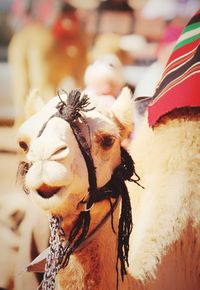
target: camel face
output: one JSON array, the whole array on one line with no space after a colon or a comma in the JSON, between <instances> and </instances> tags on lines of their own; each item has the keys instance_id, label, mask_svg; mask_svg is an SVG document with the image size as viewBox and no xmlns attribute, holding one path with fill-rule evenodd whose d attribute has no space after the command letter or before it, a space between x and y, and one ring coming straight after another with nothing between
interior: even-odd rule
<instances>
[{"instance_id":1,"label":"camel face","mask_svg":"<svg viewBox=\"0 0 200 290\"><path fill-rule=\"evenodd\" d=\"M25 177L25 186L30 191L31 196L40 207L54 214L63 213L77 212L80 201L87 198L89 185L88 178L88 170L81 150L69 122L57 116L53 116L57 111L56 105L61 101L57 96L50 101L37 113L30 118L20 127L18 140L21 148L25 151L26 157L29 167ZM76 123L89 146L96 171L97 185L98 188L106 184L110 179L114 169L119 165L121 160L120 153L120 144L123 139L124 131L129 131L131 120L127 121L127 114L130 110L132 100L128 89L124 89L122 94L110 110L109 114L96 109L84 113L85 122L79 118ZM126 103L118 114L115 112L122 99ZM93 108L92 103L87 108ZM66 96L62 95L62 99L65 100Z\"/></svg>"}]
</instances>

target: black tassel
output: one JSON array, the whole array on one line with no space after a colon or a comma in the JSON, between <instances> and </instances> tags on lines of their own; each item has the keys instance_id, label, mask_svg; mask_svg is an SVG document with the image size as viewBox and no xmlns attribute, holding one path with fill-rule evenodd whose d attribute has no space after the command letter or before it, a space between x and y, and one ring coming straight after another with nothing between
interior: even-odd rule
<instances>
[{"instance_id":1,"label":"black tassel","mask_svg":"<svg viewBox=\"0 0 200 290\"><path fill-rule=\"evenodd\" d=\"M71 122L75 122L78 118L82 117L81 112L85 112L95 109L93 108L87 108L90 103L89 101L89 97L86 95L82 95L81 97L81 92L78 90L72 90L69 94L69 96L66 92L67 96L66 102L63 101L60 96L59 91L58 94L60 101L56 107L58 109L60 116L68 122L71 123Z\"/></svg>"},{"instance_id":2,"label":"black tassel","mask_svg":"<svg viewBox=\"0 0 200 290\"><path fill-rule=\"evenodd\" d=\"M117 262L118 264L118 259L120 259L121 265L121 275L123 281L124 279L124 275L128 274L126 273L126 267L129 267L128 257L129 249L129 240L131 232L133 227L132 218L131 205L129 195L126 186L124 182L122 182L121 185L121 190L123 190L123 192L121 196L122 198L121 214L120 216L118 230L118 253Z\"/></svg>"},{"instance_id":3,"label":"black tassel","mask_svg":"<svg viewBox=\"0 0 200 290\"><path fill-rule=\"evenodd\" d=\"M82 211L77 219L73 228L70 233L70 235L66 245L64 248L64 252L62 257L62 261L60 261L60 268L65 268L67 265L69 261L71 255L75 250L85 239L89 229L90 221L90 212L88 211ZM81 234L80 232L81 230Z\"/></svg>"}]
</instances>

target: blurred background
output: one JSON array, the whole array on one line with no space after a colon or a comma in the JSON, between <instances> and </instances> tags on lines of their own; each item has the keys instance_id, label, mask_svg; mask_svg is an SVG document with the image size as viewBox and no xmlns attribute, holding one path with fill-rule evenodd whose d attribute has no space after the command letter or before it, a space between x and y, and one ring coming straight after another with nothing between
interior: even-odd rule
<instances>
[{"instance_id":1,"label":"blurred background","mask_svg":"<svg viewBox=\"0 0 200 290\"><path fill-rule=\"evenodd\" d=\"M67 91L76 87L96 96L103 102L111 104L125 84L131 88L135 98L153 96L157 83L161 77L164 66L171 51L183 28L193 14L199 9L200 0L108 0L104 1L96 0L73 0L69 1L61 0L0 0L0 158L0 182L1 186L0 201L0 246L1 250L0 263L0 289L30 289L30 284L28 288L19 273L25 263L20 260L23 230L26 211L28 207L26 197L16 179L19 158L19 154L16 142L17 129L27 116L33 113L32 99L40 95L45 101L56 95L58 89L63 89ZM38 89L35 95L28 93L33 89ZM25 257L25 262L31 257ZM28 277L28 284L32 277ZM33 219L36 224L37 218ZM139 122L139 118L134 122Z\"/></svg>"}]
</instances>

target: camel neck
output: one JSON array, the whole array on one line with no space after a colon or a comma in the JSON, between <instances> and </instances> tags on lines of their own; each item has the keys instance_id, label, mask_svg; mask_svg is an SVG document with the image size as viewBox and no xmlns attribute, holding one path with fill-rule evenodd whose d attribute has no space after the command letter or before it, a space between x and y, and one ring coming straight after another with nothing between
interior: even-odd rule
<instances>
[{"instance_id":1,"label":"camel neck","mask_svg":"<svg viewBox=\"0 0 200 290\"><path fill-rule=\"evenodd\" d=\"M70 289L71 285L78 285L73 288L76 289L111 289L116 289L117 273L116 274L117 251L117 232L118 226L119 204L113 215L113 223L116 233L113 232L111 221L111 215L107 220L90 239L84 243L84 247L77 249L71 257L69 263L66 268L59 271L58 278L61 289ZM103 218L110 208L108 201L104 201L99 204L95 205L91 211L91 222L89 231L90 233Z\"/></svg>"}]
</instances>

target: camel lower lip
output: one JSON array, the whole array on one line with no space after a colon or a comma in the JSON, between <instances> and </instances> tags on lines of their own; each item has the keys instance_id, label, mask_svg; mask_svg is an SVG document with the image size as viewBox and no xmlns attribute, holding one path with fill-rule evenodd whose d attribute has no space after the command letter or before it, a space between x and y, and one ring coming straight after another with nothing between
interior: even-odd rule
<instances>
[{"instance_id":1,"label":"camel lower lip","mask_svg":"<svg viewBox=\"0 0 200 290\"><path fill-rule=\"evenodd\" d=\"M46 198L50 198L56 194L60 191L61 187L54 187L44 184L41 186L39 186L41 187L37 189L37 192L41 197Z\"/></svg>"}]
</instances>

